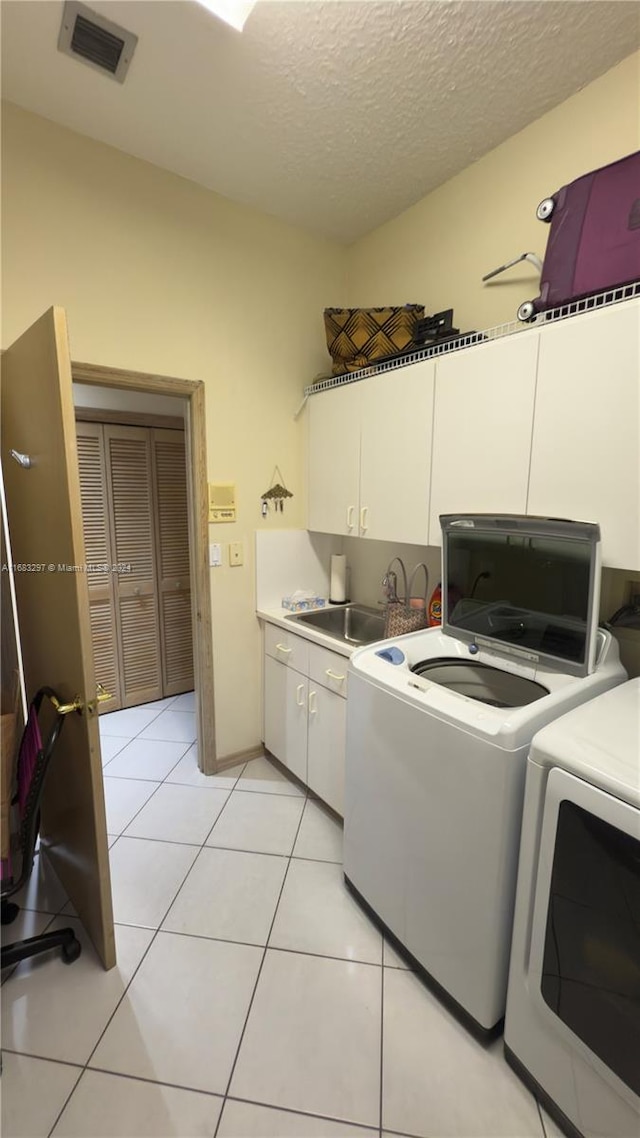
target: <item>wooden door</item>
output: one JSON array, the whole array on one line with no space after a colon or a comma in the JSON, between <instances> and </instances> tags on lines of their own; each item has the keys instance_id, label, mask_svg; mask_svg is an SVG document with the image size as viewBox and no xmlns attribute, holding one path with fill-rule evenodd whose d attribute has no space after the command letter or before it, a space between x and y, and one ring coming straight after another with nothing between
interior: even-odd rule
<instances>
[{"instance_id":1,"label":"wooden door","mask_svg":"<svg viewBox=\"0 0 640 1138\"><path fill-rule=\"evenodd\" d=\"M87 563L92 569L87 574L91 630L96 678L113 696L113 700L102 706L106 714L123 707L120 681L115 606L114 556L110 531L103 430L98 423L78 422L77 436L83 527Z\"/></svg>"},{"instance_id":2,"label":"wooden door","mask_svg":"<svg viewBox=\"0 0 640 1138\"><path fill-rule=\"evenodd\" d=\"M53 307L4 353L1 398L1 452L14 563L28 567L15 573L18 616L28 699L44 684L53 687L65 702L80 698L82 710L67 716L44 791L41 822L41 843L89 934L106 969L116 964L103 786L83 535L72 385L65 312ZM11 455L12 450L29 456L30 466L19 465Z\"/></svg>"},{"instance_id":3,"label":"wooden door","mask_svg":"<svg viewBox=\"0 0 640 1138\"><path fill-rule=\"evenodd\" d=\"M169 429L152 429L151 434L154 481L156 559L159 597L159 621L162 667L163 695L168 696L193 690L194 680L188 518L188 504L184 431Z\"/></svg>"},{"instance_id":4,"label":"wooden door","mask_svg":"<svg viewBox=\"0 0 640 1138\"><path fill-rule=\"evenodd\" d=\"M371 539L427 545L428 530L435 364L430 359L395 371L361 381L361 469L359 534Z\"/></svg>"},{"instance_id":5,"label":"wooden door","mask_svg":"<svg viewBox=\"0 0 640 1138\"><path fill-rule=\"evenodd\" d=\"M113 554L117 571L113 575L115 590L115 614L118 633L120 681L123 708L159 699L162 695L162 680L158 615L158 597L154 539L154 508L150 433L147 428L104 425L107 479Z\"/></svg>"}]
</instances>

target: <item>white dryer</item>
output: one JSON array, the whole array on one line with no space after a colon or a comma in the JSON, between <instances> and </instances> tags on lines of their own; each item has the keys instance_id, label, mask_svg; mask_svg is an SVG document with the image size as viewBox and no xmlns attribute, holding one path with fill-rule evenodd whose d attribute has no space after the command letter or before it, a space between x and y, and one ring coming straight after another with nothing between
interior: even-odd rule
<instances>
[{"instance_id":1,"label":"white dryer","mask_svg":"<svg viewBox=\"0 0 640 1138\"><path fill-rule=\"evenodd\" d=\"M531 739L541 727L626 678L613 637L597 626L599 570L599 530L593 525L537 518L469 515L443 518L443 626L360 649L351 657L347 719L344 869L346 882L477 1033L495 1032L504 1014L526 761Z\"/></svg>"},{"instance_id":2,"label":"white dryer","mask_svg":"<svg viewBox=\"0 0 640 1138\"><path fill-rule=\"evenodd\" d=\"M505 1030L505 1056L568 1134L594 1138L631 1138L640 1134L640 679L634 679L564 716L535 736L527 765L526 788Z\"/></svg>"}]
</instances>

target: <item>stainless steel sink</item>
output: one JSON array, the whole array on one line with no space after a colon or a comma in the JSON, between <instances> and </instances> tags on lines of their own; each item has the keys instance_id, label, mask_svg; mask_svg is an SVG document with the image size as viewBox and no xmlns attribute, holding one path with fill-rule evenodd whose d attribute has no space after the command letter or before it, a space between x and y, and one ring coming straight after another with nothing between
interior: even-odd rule
<instances>
[{"instance_id":1,"label":"stainless steel sink","mask_svg":"<svg viewBox=\"0 0 640 1138\"><path fill-rule=\"evenodd\" d=\"M332 607L315 611L292 614L286 618L313 627L329 636L355 646L371 643L384 638L384 613L379 610L362 605L350 604L337 607Z\"/></svg>"}]
</instances>

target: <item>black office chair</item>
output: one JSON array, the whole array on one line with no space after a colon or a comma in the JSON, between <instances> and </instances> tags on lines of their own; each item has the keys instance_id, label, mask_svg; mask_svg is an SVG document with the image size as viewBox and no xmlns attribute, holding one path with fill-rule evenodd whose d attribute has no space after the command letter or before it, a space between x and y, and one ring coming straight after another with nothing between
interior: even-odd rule
<instances>
[{"instance_id":1,"label":"black office chair","mask_svg":"<svg viewBox=\"0 0 640 1138\"><path fill-rule=\"evenodd\" d=\"M65 719L57 710L61 702L51 688L44 687L39 690L30 704L27 722L22 736L17 763L17 790L11 805L16 808L19 821L17 833L12 835L11 855L1 863L1 925L12 924L19 912L19 906L8 899L20 890L29 878L33 867L40 820L40 807L44 784L58 738ZM60 947L64 962L70 964L80 956L82 946L69 926L1 947L1 968L5 968L37 954ZM45 718L48 724L46 731L41 728Z\"/></svg>"}]
</instances>

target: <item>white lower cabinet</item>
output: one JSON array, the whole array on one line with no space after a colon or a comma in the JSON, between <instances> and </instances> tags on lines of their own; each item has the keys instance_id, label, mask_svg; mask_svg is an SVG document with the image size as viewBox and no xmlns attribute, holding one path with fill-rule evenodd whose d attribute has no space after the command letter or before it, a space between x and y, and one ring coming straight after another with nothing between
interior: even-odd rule
<instances>
[{"instance_id":1,"label":"white lower cabinet","mask_svg":"<svg viewBox=\"0 0 640 1138\"><path fill-rule=\"evenodd\" d=\"M339 814L343 815L345 761L347 658L288 633L283 636L277 626L265 625L264 685L264 742L267 749L302 781ZM306 661L305 673L298 671L291 661Z\"/></svg>"},{"instance_id":2,"label":"white lower cabinet","mask_svg":"<svg viewBox=\"0 0 640 1138\"><path fill-rule=\"evenodd\" d=\"M268 750L273 754L301 780L307 783L307 723L308 679L295 670L269 656L265 656L264 685L264 743Z\"/></svg>"},{"instance_id":3,"label":"white lower cabinet","mask_svg":"<svg viewBox=\"0 0 640 1138\"><path fill-rule=\"evenodd\" d=\"M345 754L346 728L346 699L316 684L309 693L309 711L307 741L307 783L316 794L342 816L344 812Z\"/></svg>"}]
</instances>

